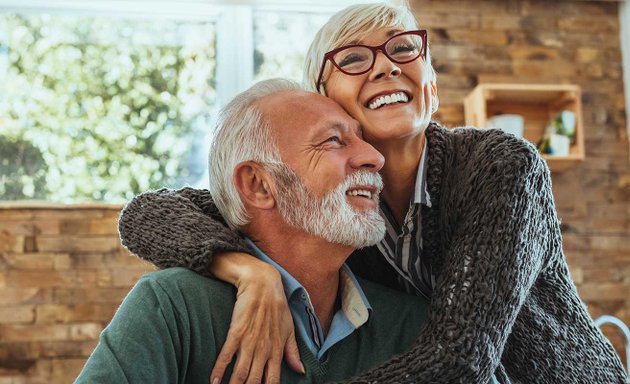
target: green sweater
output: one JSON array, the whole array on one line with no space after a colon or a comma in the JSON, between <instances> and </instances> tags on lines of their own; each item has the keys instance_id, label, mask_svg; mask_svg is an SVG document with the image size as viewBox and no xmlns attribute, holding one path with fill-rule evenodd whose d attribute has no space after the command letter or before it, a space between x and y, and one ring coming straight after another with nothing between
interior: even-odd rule
<instances>
[{"instance_id":1,"label":"green sweater","mask_svg":"<svg viewBox=\"0 0 630 384\"><path fill-rule=\"evenodd\" d=\"M215 360L226 338L235 301L236 288L223 282L203 277L187 269L174 268L148 274L141 278L125 299L109 325L101 334L99 343L77 379L76 383L208 383ZM300 352L306 371L305 377L295 373L283 364L281 380L282 384L297 383L318 383L347 378L383 362L409 348L427 317L427 303L421 298L408 295L362 280L360 284L374 311L369 322L332 347L323 361L318 361L298 337ZM232 370L230 365L224 377L224 382L228 383Z\"/></svg>"}]
</instances>

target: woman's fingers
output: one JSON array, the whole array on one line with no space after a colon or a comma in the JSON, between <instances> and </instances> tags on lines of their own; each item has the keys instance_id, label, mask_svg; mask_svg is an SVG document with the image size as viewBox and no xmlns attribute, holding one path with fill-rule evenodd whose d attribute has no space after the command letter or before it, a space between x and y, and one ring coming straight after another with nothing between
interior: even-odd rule
<instances>
[{"instance_id":1,"label":"woman's fingers","mask_svg":"<svg viewBox=\"0 0 630 384\"><path fill-rule=\"evenodd\" d=\"M284 347L284 358L290 368L296 372L303 374L305 374L305 369L301 361L298 347L293 327L291 325L291 331L289 336L286 340L286 343Z\"/></svg>"},{"instance_id":2,"label":"woman's fingers","mask_svg":"<svg viewBox=\"0 0 630 384\"><path fill-rule=\"evenodd\" d=\"M250 371L252 362L253 355L253 351L249 348L241 344L241 349L238 353L238 356L230 379L229 384L244 384L250 375ZM260 384L260 381L256 382Z\"/></svg>"},{"instance_id":3,"label":"woman's fingers","mask_svg":"<svg viewBox=\"0 0 630 384\"><path fill-rule=\"evenodd\" d=\"M223 346L215 362L211 375L211 384L219 384L221 381L227 367L231 363L240 343L236 340L234 334L230 329L226 341Z\"/></svg>"},{"instance_id":4,"label":"woman's fingers","mask_svg":"<svg viewBox=\"0 0 630 384\"><path fill-rule=\"evenodd\" d=\"M273 357L267 362L265 376L265 384L280 384L281 368L281 355L277 353L278 358Z\"/></svg>"},{"instance_id":5,"label":"woman's fingers","mask_svg":"<svg viewBox=\"0 0 630 384\"><path fill-rule=\"evenodd\" d=\"M263 377L265 368L270 357L269 354L270 350L264 350L267 349L263 346L261 350L257 348L252 360L251 365L247 379L246 384L261 384L263 381Z\"/></svg>"},{"instance_id":6,"label":"woman's fingers","mask_svg":"<svg viewBox=\"0 0 630 384\"><path fill-rule=\"evenodd\" d=\"M237 297L227 338L217 358L211 376L211 384L215 384L221 381L227 368L237 355L229 382L230 384L279 383L283 353L289 350L290 367L299 372L303 372L298 353L293 322L287 302L279 272L266 264L261 268L257 268L255 273L246 270L237 281ZM271 268L267 272L264 268Z\"/></svg>"}]
</instances>

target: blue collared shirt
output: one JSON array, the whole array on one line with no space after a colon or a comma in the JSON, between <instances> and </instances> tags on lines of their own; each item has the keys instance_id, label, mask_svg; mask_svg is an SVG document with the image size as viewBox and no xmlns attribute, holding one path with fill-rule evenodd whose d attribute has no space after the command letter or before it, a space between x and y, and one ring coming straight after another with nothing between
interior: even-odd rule
<instances>
[{"instance_id":1,"label":"blue collared shirt","mask_svg":"<svg viewBox=\"0 0 630 384\"><path fill-rule=\"evenodd\" d=\"M368 321L373 311L365 295L355 277L348 267L344 264L340 271L339 295L341 304L341 308L335 313L328 333L325 337L319 320L315 314L309 295L303 286L283 268L264 253L249 238L245 239L255 252L255 256L273 266L280 272L285 292L298 334L312 353L320 360L324 358L326 353L329 349Z\"/></svg>"}]
</instances>

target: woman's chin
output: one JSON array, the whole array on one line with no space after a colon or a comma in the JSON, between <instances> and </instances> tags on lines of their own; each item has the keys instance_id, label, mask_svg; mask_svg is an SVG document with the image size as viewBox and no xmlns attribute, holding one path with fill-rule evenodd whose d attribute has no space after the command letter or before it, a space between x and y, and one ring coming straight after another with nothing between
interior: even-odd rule
<instances>
[{"instance_id":1,"label":"woman's chin","mask_svg":"<svg viewBox=\"0 0 630 384\"><path fill-rule=\"evenodd\" d=\"M379 142L386 141L406 139L423 133L429 122L420 122L416 114L406 113L400 110L395 113L376 113L366 114L367 122L362 124L365 137L369 137L371 143L378 146Z\"/></svg>"}]
</instances>

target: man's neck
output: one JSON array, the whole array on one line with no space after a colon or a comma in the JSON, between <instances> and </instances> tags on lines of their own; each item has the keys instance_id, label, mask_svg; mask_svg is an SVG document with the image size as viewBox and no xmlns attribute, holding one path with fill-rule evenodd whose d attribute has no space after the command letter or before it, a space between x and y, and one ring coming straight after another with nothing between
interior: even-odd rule
<instances>
[{"instance_id":1,"label":"man's neck","mask_svg":"<svg viewBox=\"0 0 630 384\"><path fill-rule=\"evenodd\" d=\"M272 226L267 226L265 233L255 238L257 246L291 275L305 288L308 293L316 315L326 336L336 311L336 303L339 286L339 275L341 267L353 250L351 247L333 244L322 239L292 228L284 228L280 231L272 231L268 229Z\"/></svg>"}]
</instances>

